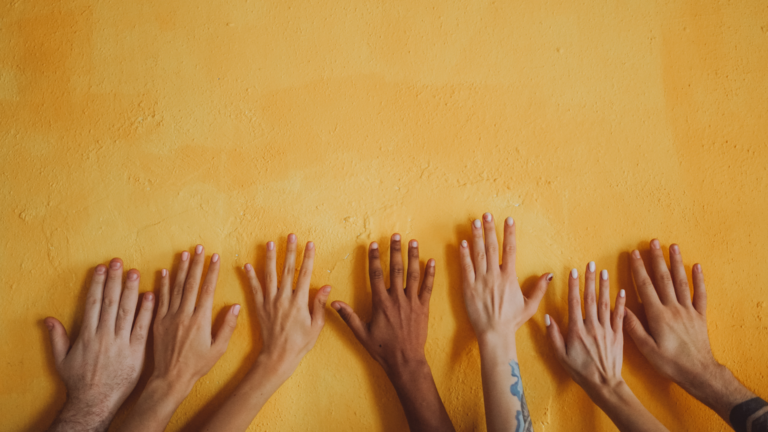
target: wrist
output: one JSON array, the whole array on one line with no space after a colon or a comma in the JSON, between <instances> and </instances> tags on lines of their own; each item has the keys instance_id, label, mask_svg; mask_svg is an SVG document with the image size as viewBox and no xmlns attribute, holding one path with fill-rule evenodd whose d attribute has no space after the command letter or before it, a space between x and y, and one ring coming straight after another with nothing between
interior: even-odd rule
<instances>
[{"instance_id":1,"label":"wrist","mask_svg":"<svg viewBox=\"0 0 768 432\"><path fill-rule=\"evenodd\" d=\"M731 409L738 404L755 396L752 392L741 384L727 367L714 361L712 366L703 369L691 379L681 380L677 382L685 391L706 405L728 422Z\"/></svg>"},{"instance_id":2,"label":"wrist","mask_svg":"<svg viewBox=\"0 0 768 432\"><path fill-rule=\"evenodd\" d=\"M380 364L389 378L393 383L404 382L408 382L416 379L419 377L427 375L431 377L431 370L425 356L417 356L419 357L402 358L395 362L381 362Z\"/></svg>"},{"instance_id":3,"label":"wrist","mask_svg":"<svg viewBox=\"0 0 768 432\"><path fill-rule=\"evenodd\" d=\"M76 397L68 397L62 409L50 429L52 431L78 430L91 432L102 431L106 431L118 408L112 408L108 402L100 401L94 401Z\"/></svg>"},{"instance_id":4,"label":"wrist","mask_svg":"<svg viewBox=\"0 0 768 432\"><path fill-rule=\"evenodd\" d=\"M516 344L515 333L500 333L489 331L477 335L477 337L481 358L493 358L498 357L508 363L510 360L517 359Z\"/></svg>"},{"instance_id":5,"label":"wrist","mask_svg":"<svg viewBox=\"0 0 768 432\"><path fill-rule=\"evenodd\" d=\"M257 357L251 368L251 373L258 373L269 377L281 383L286 381L297 367L300 361L291 360L285 356L277 355L273 353L261 352Z\"/></svg>"},{"instance_id":6,"label":"wrist","mask_svg":"<svg viewBox=\"0 0 768 432\"><path fill-rule=\"evenodd\" d=\"M183 379L164 376L157 376L153 375L150 378L141 396L142 399L149 399L166 401L170 404L180 405L191 391L197 380L189 378Z\"/></svg>"}]
</instances>

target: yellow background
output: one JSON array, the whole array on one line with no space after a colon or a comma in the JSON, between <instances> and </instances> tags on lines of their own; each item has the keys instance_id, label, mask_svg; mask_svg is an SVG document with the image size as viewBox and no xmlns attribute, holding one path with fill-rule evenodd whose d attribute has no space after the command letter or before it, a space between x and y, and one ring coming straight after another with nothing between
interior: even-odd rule
<instances>
[{"instance_id":1,"label":"yellow background","mask_svg":"<svg viewBox=\"0 0 768 432\"><path fill-rule=\"evenodd\" d=\"M421 241L422 258L436 257L438 269L426 351L440 392L458 431L484 430L478 350L462 304L456 244L468 236L470 220L490 210L499 221L510 214L518 222L520 272L529 288L531 277L551 270L557 275L537 314L517 335L526 392L536 431L614 430L613 426L557 364L544 333L543 313L565 321L567 271L593 260L611 272L614 290L628 288L630 309L639 307L627 266L627 252L658 235L665 247L679 241L687 267L702 262L708 286L710 334L715 355L749 386L766 396L768 237L766 194L768 190L768 4L764 1L407 1L162 1L72 0L60 2L5 0L0 6L0 321L0 415L3 430L43 429L64 401L64 388L54 373L43 317L55 315L76 335L89 270L117 255L143 272L141 291L152 290L158 270L172 265L175 255L200 243L224 259L214 310L235 302L246 305L227 353L194 389L172 420L169 430L187 430L211 412L245 372L260 346L253 306L239 270L246 261L261 263L265 242L296 231L301 242L312 239L319 247L312 287L333 284L331 299L346 299L366 317L370 310L365 253L368 241L384 242L393 231ZM316 346L254 420L252 430L394 431L407 427L402 410L387 379L329 307L329 320ZM626 343L624 377L649 410L672 430L726 430L726 424L671 383L657 376L630 341Z\"/></svg>"}]
</instances>

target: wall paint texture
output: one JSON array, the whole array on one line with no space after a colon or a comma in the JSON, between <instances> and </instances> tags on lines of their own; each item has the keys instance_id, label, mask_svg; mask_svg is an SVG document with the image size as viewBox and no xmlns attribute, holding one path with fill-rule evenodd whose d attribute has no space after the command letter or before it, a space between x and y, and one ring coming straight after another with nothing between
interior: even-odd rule
<instances>
[{"instance_id":1,"label":"wall paint texture","mask_svg":"<svg viewBox=\"0 0 768 432\"><path fill-rule=\"evenodd\" d=\"M69 0L60 2L9 0L0 3L0 260L0 417L4 430L44 429L64 400L64 388L56 376L42 318L52 314L77 334L89 271L117 255L142 272L141 291L152 290L158 270L172 265L175 254L201 243L224 259L214 313L235 302L246 305L227 353L198 384L170 422L169 430L191 430L217 406L243 375L261 345L253 306L239 268L246 262L263 263L264 243L296 231L301 241L314 240L319 248L312 286L333 285L331 299L344 299L367 315L370 311L365 252L368 241L384 242L393 231L420 240L423 259L436 257L438 269L426 351L448 411L460 431L485 430L477 345L465 313L460 290L457 244L469 235L469 221L490 210L499 221L510 214L518 222L520 272L528 289L533 276L552 270L557 275L537 314L517 335L526 394L537 431L616 430L557 363L545 337L543 313L565 322L567 271L593 260L610 271L614 291L627 288L629 308L640 306L628 272L627 252L658 235L665 246L678 241L688 268L702 262L709 292L709 327L715 356L751 387L767 397L768 239L768 4L764 1L421 1L162 1ZM383 373L329 307L329 320L316 346L253 422L251 430L395 431L407 426L396 396ZM626 341L624 376L646 406L672 430L727 430L725 422L654 372L630 341Z\"/></svg>"}]
</instances>

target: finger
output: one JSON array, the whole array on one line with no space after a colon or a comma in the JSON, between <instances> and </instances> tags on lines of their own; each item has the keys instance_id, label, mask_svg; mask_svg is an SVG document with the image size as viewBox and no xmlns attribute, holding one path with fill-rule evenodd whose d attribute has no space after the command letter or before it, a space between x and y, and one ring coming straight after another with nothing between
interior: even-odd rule
<instances>
[{"instance_id":1,"label":"finger","mask_svg":"<svg viewBox=\"0 0 768 432\"><path fill-rule=\"evenodd\" d=\"M462 240L459 250L461 266L462 277L464 281L464 287L468 286L474 283L475 279L474 265L472 259L468 245L468 243L466 240Z\"/></svg>"},{"instance_id":2,"label":"finger","mask_svg":"<svg viewBox=\"0 0 768 432\"><path fill-rule=\"evenodd\" d=\"M261 286L259 282L255 271L251 264L245 264L244 268L249 281L254 298L256 304L258 309L261 310L264 300L264 294Z\"/></svg>"},{"instance_id":3,"label":"finger","mask_svg":"<svg viewBox=\"0 0 768 432\"><path fill-rule=\"evenodd\" d=\"M82 332L92 334L96 331L100 317L103 297L104 287L107 276L107 267L103 265L98 265L94 270L86 299L86 303L82 328Z\"/></svg>"},{"instance_id":4,"label":"finger","mask_svg":"<svg viewBox=\"0 0 768 432\"><path fill-rule=\"evenodd\" d=\"M677 302L671 276L658 239L653 239L650 243L650 258L653 275L653 284L656 289L659 298L663 305L669 304Z\"/></svg>"},{"instance_id":5,"label":"finger","mask_svg":"<svg viewBox=\"0 0 768 432\"><path fill-rule=\"evenodd\" d=\"M202 285L200 292L200 299L194 312L201 315L205 319L211 317L215 291L217 283L220 266L220 256L214 253L211 257L207 273Z\"/></svg>"},{"instance_id":6,"label":"finger","mask_svg":"<svg viewBox=\"0 0 768 432\"><path fill-rule=\"evenodd\" d=\"M171 292L168 313L176 313L180 306L183 297L184 285L190 265L190 254L186 251L181 252L181 260L178 267L176 277Z\"/></svg>"},{"instance_id":7,"label":"finger","mask_svg":"<svg viewBox=\"0 0 768 432\"><path fill-rule=\"evenodd\" d=\"M700 264L693 265L692 278L694 288L693 305L698 312L703 315L706 313L706 307L707 299L702 268Z\"/></svg>"},{"instance_id":8,"label":"finger","mask_svg":"<svg viewBox=\"0 0 768 432\"><path fill-rule=\"evenodd\" d=\"M223 355L226 350L232 335L236 327L238 315L239 315L241 307L238 303L229 308L229 310L225 317L222 325L213 338L212 349L219 354L219 356Z\"/></svg>"},{"instance_id":9,"label":"finger","mask_svg":"<svg viewBox=\"0 0 768 432\"><path fill-rule=\"evenodd\" d=\"M129 340L130 336L138 300L138 294L140 275L139 270L132 269L128 271L118 310L118 313L115 328L115 334Z\"/></svg>"},{"instance_id":10,"label":"finger","mask_svg":"<svg viewBox=\"0 0 768 432\"><path fill-rule=\"evenodd\" d=\"M482 223L478 218L472 222L472 253L475 275L482 275L486 273L487 269L487 258L485 244L483 237Z\"/></svg>"},{"instance_id":11,"label":"finger","mask_svg":"<svg viewBox=\"0 0 768 432\"><path fill-rule=\"evenodd\" d=\"M595 282L595 262L589 262L586 269L585 276L584 305L585 316L587 325L596 327L599 323L597 313Z\"/></svg>"},{"instance_id":12,"label":"finger","mask_svg":"<svg viewBox=\"0 0 768 432\"><path fill-rule=\"evenodd\" d=\"M398 291L402 291L404 285L403 278L405 270L402 257L401 244L401 236L398 234L394 234L391 239L390 250L390 289Z\"/></svg>"},{"instance_id":13,"label":"finger","mask_svg":"<svg viewBox=\"0 0 768 432\"><path fill-rule=\"evenodd\" d=\"M114 332L115 324L120 297L122 290L123 264L119 258L114 258L110 263L109 269L107 273L107 278L104 290L101 311L101 316L99 322L98 330Z\"/></svg>"},{"instance_id":14,"label":"finger","mask_svg":"<svg viewBox=\"0 0 768 432\"><path fill-rule=\"evenodd\" d=\"M568 361L564 338L556 322L547 314L545 316L545 324L547 328L547 333L558 360L563 367L567 367Z\"/></svg>"},{"instance_id":15,"label":"finger","mask_svg":"<svg viewBox=\"0 0 768 432\"><path fill-rule=\"evenodd\" d=\"M331 305L339 314L344 321L361 344L365 345L364 342L367 338L367 330L365 325L351 307L342 301L334 301Z\"/></svg>"},{"instance_id":16,"label":"finger","mask_svg":"<svg viewBox=\"0 0 768 432\"><path fill-rule=\"evenodd\" d=\"M287 247L285 257L284 266L278 290L278 295L284 297L290 296L293 292L293 284L296 271L297 238L296 234L289 234L287 240Z\"/></svg>"},{"instance_id":17,"label":"finger","mask_svg":"<svg viewBox=\"0 0 768 432\"><path fill-rule=\"evenodd\" d=\"M487 262L487 272L500 272L499 259L498 241L496 233L495 222L490 212L483 215L483 226L485 238L485 250Z\"/></svg>"},{"instance_id":18,"label":"finger","mask_svg":"<svg viewBox=\"0 0 768 432\"><path fill-rule=\"evenodd\" d=\"M624 326L627 332L633 340L640 351L646 358L654 354L656 348L656 344L653 338L650 336L634 313L629 308L624 308L625 313Z\"/></svg>"},{"instance_id":19,"label":"finger","mask_svg":"<svg viewBox=\"0 0 768 432\"><path fill-rule=\"evenodd\" d=\"M526 315L529 317L533 316L536 312L541 301L547 290L549 284L554 276L551 272L547 274L541 275L535 287L529 295L525 297L525 305Z\"/></svg>"},{"instance_id":20,"label":"finger","mask_svg":"<svg viewBox=\"0 0 768 432\"><path fill-rule=\"evenodd\" d=\"M415 299L418 295L418 291L420 276L420 267L418 243L415 239L409 242L407 277L405 293L409 299Z\"/></svg>"},{"instance_id":21,"label":"finger","mask_svg":"<svg viewBox=\"0 0 768 432\"><path fill-rule=\"evenodd\" d=\"M436 268L436 263L434 259L429 259L426 265L425 270L425 276L422 281L419 297L420 302L428 306L431 296L435 276Z\"/></svg>"},{"instance_id":22,"label":"finger","mask_svg":"<svg viewBox=\"0 0 768 432\"><path fill-rule=\"evenodd\" d=\"M321 288L316 294L313 303L311 318L312 327L316 328L317 333L321 330L325 322L325 309L327 301L331 291L331 286L327 285Z\"/></svg>"},{"instance_id":23,"label":"finger","mask_svg":"<svg viewBox=\"0 0 768 432\"><path fill-rule=\"evenodd\" d=\"M372 242L369 248L369 275L371 287L373 303L377 304L382 301L387 295L387 293L383 277L383 272L380 261L379 255L380 253L378 245L376 242Z\"/></svg>"},{"instance_id":24,"label":"finger","mask_svg":"<svg viewBox=\"0 0 768 432\"><path fill-rule=\"evenodd\" d=\"M625 291L623 289L619 291L611 317L611 327L616 335L621 335L624 319L626 298Z\"/></svg>"},{"instance_id":25,"label":"finger","mask_svg":"<svg viewBox=\"0 0 768 432\"><path fill-rule=\"evenodd\" d=\"M158 302L157 319L162 318L167 313L169 305L170 295L170 281L169 274L166 268L161 270L160 286L158 298Z\"/></svg>"},{"instance_id":26,"label":"finger","mask_svg":"<svg viewBox=\"0 0 768 432\"><path fill-rule=\"evenodd\" d=\"M677 300L681 305L687 306L691 305L691 295L687 277L682 257L679 246L676 243L670 246L669 251L671 274Z\"/></svg>"},{"instance_id":27,"label":"finger","mask_svg":"<svg viewBox=\"0 0 768 432\"><path fill-rule=\"evenodd\" d=\"M44 321L49 333L52 350L54 359L57 364L64 360L70 347L70 341L64 327L58 319L51 317L47 317Z\"/></svg>"},{"instance_id":28,"label":"finger","mask_svg":"<svg viewBox=\"0 0 768 432\"><path fill-rule=\"evenodd\" d=\"M583 321L579 288L578 271L575 268L570 271L568 284L569 286L568 300L569 308L569 332L577 329L583 326Z\"/></svg>"},{"instance_id":29,"label":"finger","mask_svg":"<svg viewBox=\"0 0 768 432\"><path fill-rule=\"evenodd\" d=\"M501 266L502 272L506 273L512 276L516 275L516 226L512 217L508 217L505 221L504 228L504 235L502 257L502 262Z\"/></svg>"},{"instance_id":30,"label":"finger","mask_svg":"<svg viewBox=\"0 0 768 432\"><path fill-rule=\"evenodd\" d=\"M598 312L598 320L603 327L608 327L610 324L611 307L610 302L610 286L608 278L608 271L603 269L600 273L599 287Z\"/></svg>"},{"instance_id":31,"label":"finger","mask_svg":"<svg viewBox=\"0 0 768 432\"><path fill-rule=\"evenodd\" d=\"M306 305L308 301L310 284L313 270L313 266L315 254L315 247L314 243L310 241L306 245L298 278L296 288L296 297L299 304Z\"/></svg>"},{"instance_id":32,"label":"finger","mask_svg":"<svg viewBox=\"0 0 768 432\"><path fill-rule=\"evenodd\" d=\"M180 312L190 315L194 312L203 271L205 266L205 257L203 245L197 245L195 248L195 253L191 261L188 273L184 285L183 294L179 308Z\"/></svg>"},{"instance_id":33,"label":"finger","mask_svg":"<svg viewBox=\"0 0 768 432\"><path fill-rule=\"evenodd\" d=\"M631 272L641 300L646 305L655 305L661 303L649 276L648 275L645 266L638 250L634 250L631 254L630 263Z\"/></svg>"},{"instance_id":34,"label":"finger","mask_svg":"<svg viewBox=\"0 0 768 432\"><path fill-rule=\"evenodd\" d=\"M266 247L265 274L265 287L264 298L266 302L274 298L277 294L278 282L276 268L276 255L277 255L275 243L271 241L268 242Z\"/></svg>"},{"instance_id":35,"label":"finger","mask_svg":"<svg viewBox=\"0 0 768 432\"><path fill-rule=\"evenodd\" d=\"M132 345L146 345L146 342L151 322L154 303L154 296L151 292L147 292L142 297L141 303L139 307L139 312L136 318L130 337L130 341Z\"/></svg>"}]
</instances>

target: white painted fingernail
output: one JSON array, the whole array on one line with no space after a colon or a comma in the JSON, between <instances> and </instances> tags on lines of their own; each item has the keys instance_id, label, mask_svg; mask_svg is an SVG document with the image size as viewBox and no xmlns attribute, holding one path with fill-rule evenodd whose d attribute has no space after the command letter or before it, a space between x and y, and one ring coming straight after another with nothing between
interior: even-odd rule
<instances>
[{"instance_id":1,"label":"white painted fingernail","mask_svg":"<svg viewBox=\"0 0 768 432\"><path fill-rule=\"evenodd\" d=\"M393 237L393 240L396 241L400 241L401 238L399 234L395 234Z\"/></svg>"},{"instance_id":2,"label":"white painted fingernail","mask_svg":"<svg viewBox=\"0 0 768 432\"><path fill-rule=\"evenodd\" d=\"M578 272L576 268L573 268L571 271L571 277L575 279L578 278Z\"/></svg>"},{"instance_id":3,"label":"white painted fingernail","mask_svg":"<svg viewBox=\"0 0 768 432\"><path fill-rule=\"evenodd\" d=\"M481 226L481 221L479 219L475 219L477 220L474 220L473 224L475 228L480 228Z\"/></svg>"},{"instance_id":4,"label":"white painted fingernail","mask_svg":"<svg viewBox=\"0 0 768 432\"><path fill-rule=\"evenodd\" d=\"M162 269L161 273L163 277L166 277L167 275L167 271L166 269Z\"/></svg>"},{"instance_id":5,"label":"white painted fingernail","mask_svg":"<svg viewBox=\"0 0 768 432\"><path fill-rule=\"evenodd\" d=\"M418 242L414 240L415 241L412 241L410 245L412 248L416 248L418 246Z\"/></svg>"},{"instance_id":6,"label":"white painted fingernail","mask_svg":"<svg viewBox=\"0 0 768 432\"><path fill-rule=\"evenodd\" d=\"M486 221L490 222L492 218L491 214L489 213L485 213L484 216L485 221Z\"/></svg>"},{"instance_id":7,"label":"white painted fingernail","mask_svg":"<svg viewBox=\"0 0 768 432\"><path fill-rule=\"evenodd\" d=\"M625 290L623 289L621 290L620 291L619 296L623 298L625 297Z\"/></svg>"},{"instance_id":8,"label":"white painted fingernail","mask_svg":"<svg viewBox=\"0 0 768 432\"><path fill-rule=\"evenodd\" d=\"M601 271L601 279L604 280L608 280L608 273L605 269Z\"/></svg>"},{"instance_id":9,"label":"white painted fingernail","mask_svg":"<svg viewBox=\"0 0 768 432\"><path fill-rule=\"evenodd\" d=\"M374 241L371 245L371 249L378 249L378 244L375 242Z\"/></svg>"},{"instance_id":10,"label":"white painted fingernail","mask_svg":"<svg viewBox=\"0 0 768 432\"><path fill-rule=\"evenodd\" d=\"M214 262L218 262L219 258L219 255L217 254L213 254L212 259L211 257L211 262L216 263Z\"/></svg>"},{"instance_id":11,"label":"white painted fingernail","mask_svg":"<svg viewBox=\"0 0 768 432\"><path fill-rule=\"evenodd\" d=\"M508 217L507 219L506 217L506 223L508 226L512 226L514 223L514 221L512 217Z\"/></svg>"},{"instance_id":12,"label":"white painted fingernail","mask_svg":"<svg viewBox=\"0 0 768 432\"><path fill-rule=\"evenodd\" d=\"M545 324L548 328L551 324L551 319L549 315L547 314L545 314Z\"/></svg>"},{"instance_id":13,"label":"white painted fingernail","mask_svg":"<svg viewBox=\"0 0 768 432\"><path fill-rule=\"evenodd\" d=\"M469 245L468 244L466 240L462 240L461 245L461 246L465 248Z\"/></svg>"},{"instance_id":14,"label":"white painted fingernail","mask_svg":"<svg viewBox=\"0 0 768 432\"><path fill-rule=\"evenodd\" d=\"M588 267L590 272L594 272L596 267L596 266L594 261L590 261L592 262L589 262Z\"/></svg>"},{"instance_id":15,"label":"white painted fingernail","mask_svg":"<svg viewBox=\"0 0 768 432\"><path fill-rule=\"evenodd\" d=\"M550 282L551 282L554 276L553 273L549 273L547 277L547 281Z\"/></svg>"}]
</instances>

